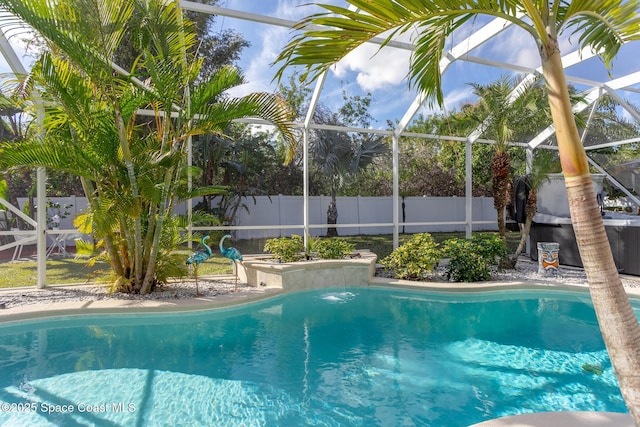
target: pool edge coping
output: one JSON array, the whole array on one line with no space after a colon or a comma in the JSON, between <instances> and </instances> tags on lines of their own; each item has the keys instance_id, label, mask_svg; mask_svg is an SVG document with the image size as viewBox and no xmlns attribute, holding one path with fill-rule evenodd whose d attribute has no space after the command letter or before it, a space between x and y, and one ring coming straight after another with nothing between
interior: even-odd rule
<instances>
[{"instance_id":1,"label":"pool edge coping","mask_svg":"<svg viewBox=\"0 0 640 427\"><path fill-rule=\"evenodd\" d=\"M74 301L50 303L41 303L31 304L0 310L0 326L23 321L71 316L122 314L151 314L205 311L240 306L266 300L286 293L282 289L274 288L264 288L260 289L250 288L236 293L232 292L220 295L171 300L139 300L119 299Z\"/></svg>"},{"instance_id":2,"label":"pool edge coping","mask_svg":"<svg viewBox=\"0 0 640 427\"><path fill-rule=\"evenodd\" d=\"M249 304L292 292L278 287L265 287L263 288L244 288L239 292L232 292L220 295L171 300L141 300L119 299L57 302L53 303L39 303L19 306L0 310L0 325L29 320L69 316L130 313L135 314L172 313L221 309ZM541 289L575 291L588 293L588 285L549 282L541 283L530 280L514 281L494 281L465 283L439 282L422 282L376 277L371 277L366 287L378 287L437 291L459 293L467 293L512 290L532 290ZM625 288L629 297L640 299L640 288ZM32 291L46 291L46 289L32 289ZM56 288L65 287L57 284ZM69 285L69 287L76 287L79 285Z\"/></svg>"},{"instance_id":3,"label":"pool edge coping","mask_svg":"<svg viewBox=\"0 0 640 427\"><path fill-rule=\"evenodd\" d=\"M514 415L489 420L474 424L468 427L583 427L587 426L592 427L635 427L634 422L630 414L617 412L581 411L562 411L558 412L538 412Z\"/></svg>"}]
</instances>

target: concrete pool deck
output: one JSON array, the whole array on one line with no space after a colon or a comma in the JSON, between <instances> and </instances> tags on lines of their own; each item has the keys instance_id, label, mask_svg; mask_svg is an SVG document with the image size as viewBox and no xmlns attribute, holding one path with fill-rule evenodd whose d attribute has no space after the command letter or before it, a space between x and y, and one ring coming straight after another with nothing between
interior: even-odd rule
<instances>
[{"instance_id":1,"label":"concrete pool deck","mask_svg":"<svg viewBox=\"0 0 640 427\"><path fill-rule=\"evenodd\" d=\"M216 309L252 303L284 293L282 289L265 287L257 288L241 287L238 291L213 295L194 296L190 298L172 299L118 299L72 300L57 302L50 302L30 304L7 308L0 308L0 324L11 322L50 317L122 313L166 313ZM28 299L29 294L42 294L52 290L64 290L81 292L88 288L95 288L96 285L55 285L44 289L28 288L12 288L0 289L0 303L1 305L3 293L21 291Z\"/></svg>"},{"instance_id":2,"label":"concrete pool deck","mask_svg":"<svg viewBox=\"0 0 640 427\"><path fill-rule=\"evenodd\" d=\"M282 288L270 287L242 287L238 291L216 295L170 300L142 300L121 299L70 301L20 305L16 307L0 309L0 324L42 318L64 316L127 313L134 311L138 313L165 313L216 309L246 304L270 298L287 293ZM630 427L635 426L630 414L603 412L549 412L547 413L530 413L490 420L473 425L472 427ZM546 283L542 284L529 281L465 283L418 282L375 277L370 280L369 287L393 287L467 293L484 291L550 289L588 291L586 285L565 284L560 281L554 284ZM51 289L80 289L96 285L74 286L54 286L43 289L27 288L18 289L26 295L30 293L44 293ZM631 297L640 298L640 288L625 288ZM16 292L16 288L0 289L0 304L4 291Z\"/></svg>"},{"instance_id":3,"label":"concrete pool deck","mask_svg":"<svg viewBox=\"0 0 640 427\"><path fill-rule=\"evenodd\" d=\"M544 413L531 413L505 417L476 424L469 427L635 427L632 417L628 414L607 412L546 412Z\"/></svg>"},{"instance_id":4,"label":"concrete pool deck","mask_svg":"<svg viewBox=\"0 0 640 427\"><path fill-rule=\"evenodd\" d=\"M278 287L248 287L244 286L233 292L176 299L100 299L97 294L95 300L80 299L74 300L73 295L67 301L34 303L5 308L0 308L0 324L10 322L49 317L89 314L101 314L131 312L146 313L160 313L216 309L251 303L286 293L287 291ZM369 280L369 287L390 287L464 293L509 290L523 290L550 289L587 292L588 288L583 285L556 283L537 283L533 281L490 281L479 283L421 282L376 277ZM20 292L26 298L32 295L41 297L51 290L64 290L81 293L87 289L96 287L96 285L53 285L43 289L38 289L33 287L0 289L0 304L3 304L3 294ZM640 288L625 288L629 296L640 299Z\"/></svg>"}]
</instances>

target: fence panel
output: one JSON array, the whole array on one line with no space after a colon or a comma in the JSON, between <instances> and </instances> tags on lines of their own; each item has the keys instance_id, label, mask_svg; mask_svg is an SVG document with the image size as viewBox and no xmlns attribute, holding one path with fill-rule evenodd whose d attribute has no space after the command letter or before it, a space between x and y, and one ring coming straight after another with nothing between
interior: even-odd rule
<instances>
[{"instance_id":1,"label":"fence panel","mask_svg":"<svg viewBox=\"0 0 640 427\"><path fill-rule=\"evenodd\" d=\"M244 200L247 209L240 208L234 225L243 226L259 226L264 228L253 230L237 230L236 235L240 239L280 237L295 234L302 235L303 213L303 196L275 196L258 196ZM411 223L436 222L465 222L465 197L405 197L399 206L399 219L403 222L403 201L404 203L404 222ZM393 223L393 197L337 197L338 224ZM309 198L309 212L310 234L314 236L325 235L327 231L326 224L327 209L331 200L330 196L314 196ZM77 215L85 210L87 205L86 197L54 197L47 199L62 206L62 213L67 212L60 220L59 229L74 229L73 221ZM474 225L474 231L483 230L497 230L492 197L478 197L473 199L473 220L489 223ZM401 226L400 231L408 233L465 231L465 224L430 224ZM338 235L375 234L390 234L393 226L377 226L375 227L338 227ZM20 209L24 209L27 198L18 198ZM187 212L183 205L176 208L177 213ZM51 219L57 210L49 209L47 216ZM281 225L296 225L300 227L280 229Z\"/></svg>"}]
</instances>

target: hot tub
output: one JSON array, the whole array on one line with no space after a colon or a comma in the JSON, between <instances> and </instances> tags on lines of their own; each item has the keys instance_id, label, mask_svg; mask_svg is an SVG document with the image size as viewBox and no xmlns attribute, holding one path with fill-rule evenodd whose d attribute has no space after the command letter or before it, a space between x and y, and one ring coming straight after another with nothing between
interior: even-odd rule
<instances>
[{"instance_id":1,"label":"hot tub","mask_svg":"<svg viewBox=\"0 0 640 427\"><path fill-rule=\"evenodd\" d=\"M607 215L603 218L606 232L610 243L615 263L620 273L635 275L640 275L640 216L633 216L613 213ZM560 264L564 265L582 267L582 262L579 254L571 221L569 217L559 217L546 214L535 214L530 232L531 242L531 258L537 261L538 257L537 248L537 242L555 242L560 244L559 256Z\"/></svg>"}]
</instances>

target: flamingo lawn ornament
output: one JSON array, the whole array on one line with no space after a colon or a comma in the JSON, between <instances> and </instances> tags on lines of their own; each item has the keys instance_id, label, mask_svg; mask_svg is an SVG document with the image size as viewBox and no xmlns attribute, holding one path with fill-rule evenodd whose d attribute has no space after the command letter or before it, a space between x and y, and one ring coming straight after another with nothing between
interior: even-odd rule
<instances>
[{"instance_id":1,"label":"flamingo lawn ornament","mask_svg":"<svg viewBox=\"0 0 640 427\"><path fill-rule=\"evenodd\" d=\"M235 278L235 291L237 291L237 287L238 277L236 261L242 261L243 259L242 255L235 247L225 248L224 245L224 240L233 237L229 234L225 234L221 239L219 243L219 247L222 255L227 258L228 258L233 262Z\"/></svg>"},{"instance_id":2,"label":"flamingo lawn ornament","mask_svg":"<svg viewBox=\"0 0 640 427\"><path fill-rule=\"evenodd\" d=\"M212 251L210 247L206 244L206 240L211 238L208 234L202 238L201 243L204 248L204 250L201 249L192 254L186 261L187 265L194 265L194 273L196 285L196 295L199 295L198 280L198 268L199 264L205 261L211 257Z\"/></svg>"}]
</instances>

